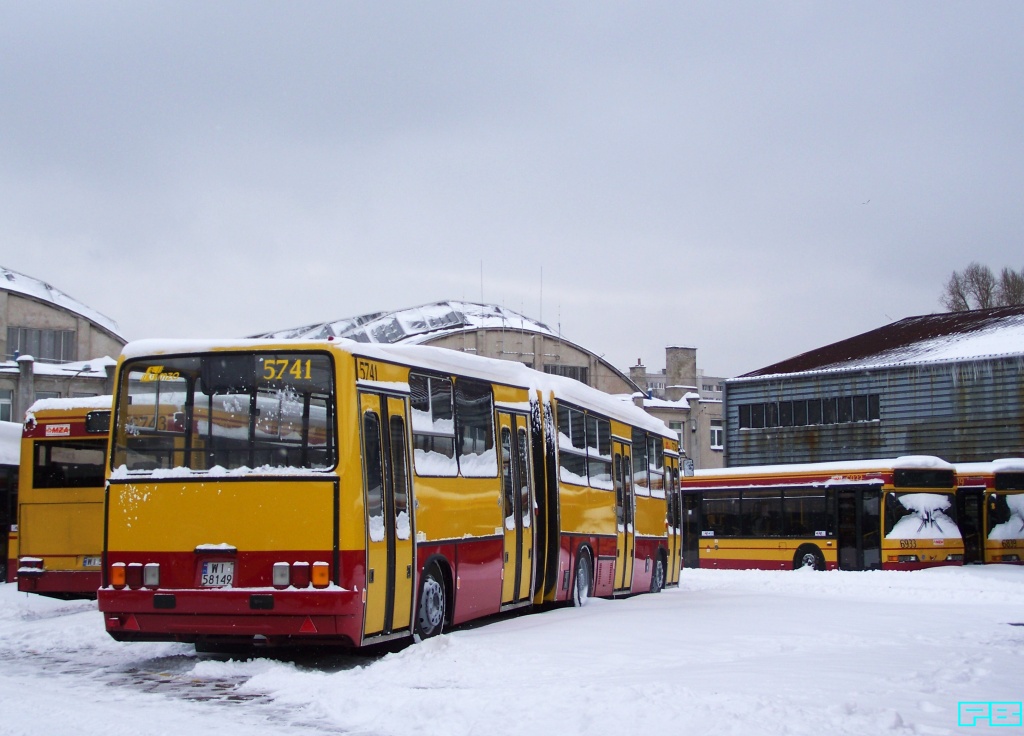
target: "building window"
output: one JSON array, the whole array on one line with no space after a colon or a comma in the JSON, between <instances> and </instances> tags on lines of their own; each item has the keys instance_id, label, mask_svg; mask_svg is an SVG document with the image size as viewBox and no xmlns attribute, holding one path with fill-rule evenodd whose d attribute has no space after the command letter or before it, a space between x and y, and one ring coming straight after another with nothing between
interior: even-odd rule
<instances>
[{"instance_id":1,"label":"building window","mask_svg":"<svg viewBox=\"0 0 1024 736\"><path fill-rule=\"evenodd\" d=\"M710 422L710 445L711 449L720 450L724 448L724 433L722 420L718 419L712 419Z\"/></svg>"},{"instance_id":2,"label":"building window","mask_svg":"<svg viewBox=\"0 0 1024 736\"><path fill-rule=\"evenodd\" d=\"M879 394L868 395L848 395L830 398L745 404L738 407L739 425L740 429L749 429L802 426L843 424L880 420Z\"/></svg>"},{"instance_id":3,"label":"building window","mask_svg":"<svg viewBox=\"0 0 1024 736\"><path fill-rule=\"evenodd\" d=\"M12 412L13 390L0 390L0 421L12 421Z\"/></svg>"},{"instance_id":4,"label":"building window","mask_svg":"<svg viewBox=\"0 0 1024 736\"><path fill-rule=\"evenodd\" d=\"M544 372L548 374L557 375L571 378L585 384L588 383L588 366L576 366L557 364L544 364Z\"/></svg>"},{"instance_id":5,"label":"building window","mask_svg":"<svg viewBox=\"0 0 1024 736\"><path fill-rule=\"evenodd\" d=\"M13 359L15 354L22 355L30 355L40 362L63 363L77 360L77 343L75 330L38 329L22 327L7 327L7 359Z\"/></svg>"},{"instance_id":6,"label":"building window","mask_svg":"<svg viewBox=\"0 0 1024 736\"><path fill-rule=\"evenodd\" d=\"M60 398L60 392L50 391L37 391L35 394L35 401L43 400L48 399Z\"/></svg>"},{"instance_id":7,"label":"building window","mask_svg":"<svg viewBox=\"0 0 1024 736\"><path fill-rule=\"evenodd\" d=\"M683 442L683 431L684 423L680 421L671 421L668 423L670 429L676 432L679 439L680 444L684 443Z\"/></svg>"}]
</instances>

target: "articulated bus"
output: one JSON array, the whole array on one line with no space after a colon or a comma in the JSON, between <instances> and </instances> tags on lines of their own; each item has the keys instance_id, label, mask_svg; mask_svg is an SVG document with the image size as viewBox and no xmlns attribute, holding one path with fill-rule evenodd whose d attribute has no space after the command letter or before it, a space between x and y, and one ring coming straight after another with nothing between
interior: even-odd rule
<instances>
[{"instance_id":1,"label":"articulated bus","mask_svg":"<svg viewBox=\"0 0 1024 736\"><path fill-rule=\"evenodd\" d=\"M423 346L374 345L331 339L315 341L139 342L126 345L118 366L104 526L104 561L99 603L108 633L118 640L170 640L196 643L197 647L320 643L359 647L398 638L433 636L448 626L509 610L658 590L677 581L681 541L667 503L678 483L679 456L676 435L639 408L567 378L545 375L519 364Z\"/></svg>"},{"instance_id":2,"label":"articulated bus","mask_svg":"<svg viewBox=\"0 0 1024 736\"><path fill-rule=\"evenodd\" d=\"M16 578L18 546L17 515L17 499L22 427L16 422L0 421L0 582L13 582Z\"/></svg>"},{"instance_id":3,"label":"articulated bus","mask_svg":"<svg viewBox=\"0 0 1024 736\"><path fill-rule=\"evenodd\" d=\"M973 463L957 464L956 469L958 478L957 513L965 544L965 563L1004 563L1021 564L1024 553L1024 458L1008 458L986 463Z\"/></svg>"},{"instance_id":4,"label":"articulated bus","mask_svg":"<svg viewBox=\"0 0 1024 736\"><path fill-rule=\"evenodd\" d=\"M18 590L64 599L94 599L100 584L104 490L112 396L94 397L42 399L33 404L27 412L21 443L21 469L18 508L19 549Z\"/></svg>"},{"instance_id":5,"label":"articulated bus","mask_svg":"<svg viewBox=\"0 0 1024 736\"><path fill-rule=\"evenodd\" d=\"M689 567L718 568L783 569L801 568L855 570L888 569L907 570L942 565L962 565L965 549L956 517L956 478L953 466L933 456L914 456L895 459L733 468L703 471L682 479L684 564Z\"/></svg>"}]
</instances>

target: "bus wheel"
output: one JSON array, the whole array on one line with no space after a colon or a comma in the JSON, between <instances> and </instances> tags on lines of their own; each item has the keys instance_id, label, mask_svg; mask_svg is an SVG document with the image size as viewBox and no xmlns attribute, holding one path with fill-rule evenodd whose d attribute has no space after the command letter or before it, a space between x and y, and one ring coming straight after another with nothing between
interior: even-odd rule
<instances>
[{"instance_id":1,"label":"bus wheel","mask_svg":"<svg viewBox=\"0 0 1024 736\"><path fill-rule=\"evenodd\" d=\"M655 593L661 592L665 584L665 564L662 556L659 554L657 557L652 575L650 592Z\"/></svg>"},{"instance_id":2,"label":"bus wheel","mask_svg":"<svg viewBox=\"0 0 1024 736\"><path fill-rule=\"evenodd\" d=\"M794 558L794 569L809 568L816 570L825 570L825 562L823 556L818 548L813 545L806 545L798 549Z\"/></svg>"},{"instance_id":3,"label":"bus wheel","mask_svg":"<svg viewBox=\"0 0 1024 736\"><path fill-rule=\"evenodd\" d=\"M575 569L575 582L573 588L573 593L572 602L575 607L582 607L587 601L590 596L591 584L591 568L589 551L585 548L581 548L578 554Z\"/></svg>"},{"instance_id":4,"label":"bus wheel","mask_svg":"<svg viewBox=\"0 0 1024 736\"><path fill-rule=\"evenodd\" d=\"M429 566L422 577L418 602L415 630L415 637L417 641L435 636L442 631L445 619L446 597L443 577L436 563Z\"/></svg>"}]
</instances>

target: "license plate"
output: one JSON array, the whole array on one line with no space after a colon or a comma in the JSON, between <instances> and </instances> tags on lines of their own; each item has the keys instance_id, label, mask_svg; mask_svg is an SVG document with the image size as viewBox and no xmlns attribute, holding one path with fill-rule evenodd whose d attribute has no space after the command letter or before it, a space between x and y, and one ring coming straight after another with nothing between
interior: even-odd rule
<instances>
[{"instance_id":1,"label":"license plate","mask_svg":"<svg viewBox=\"0 0 1024 736\"><path fill-rule=\"evenodd\" d=\"M97 556L87 556L83 557L82 564L83 567L101 567L101 557Z\"/></svg>"},{"instance_id":2,"label":"license plate","mask_svg":"<svg viewBox=\"0 0 1024 736\"><path fill-rule=\"evenodd\" d=\"M201 586L206 587L229 587L233 584L234 566L234 562L202 562Z\"/></svg>"}]
</instances>

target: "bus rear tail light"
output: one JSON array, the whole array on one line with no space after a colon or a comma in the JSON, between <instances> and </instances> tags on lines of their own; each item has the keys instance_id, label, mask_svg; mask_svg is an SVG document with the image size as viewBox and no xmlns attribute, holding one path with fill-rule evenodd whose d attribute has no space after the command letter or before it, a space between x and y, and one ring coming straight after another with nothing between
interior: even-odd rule
<instances>
[{"instance_id":1,"label":"bus rear tail light","mask_svg":"<svg viewBox=\"0 0 1024 736\"><path fill-rule=\"evenodd\" d=\"M311 580L313 587L318 588L324 588L328 586L330 582L329 566L327 562L318 561L313 563L312 569Z\"/></svg>"},{"instance_id":2,"label":"bus rear tail light","mask_svg":"<svg viewBox=\"0 0 1024 736\"><path fill-rule=\"evenodd\" d=\"M159 587L160 575L160 567L158 563L146 563L143 569L143 585L148 588L155 588Z\"/></svg>"},{"instance_id":3,"label":"bus rear tail light","mask_svg":"<svg viewBox=\"0 0 1024 736\"><path fill-rule=\"evenodd\" d=\"M18 574L29 577L42 575L44 571L44 559L33 557L22 557L19 562Z\"/></svg>"},{"instance_id":4,"label":"bus rear tail light","mask_svg":"<svg viewBox=\"0 0 1024 736\"><path fill-rule=\"evenodd\" d=\"M125 563L119 562L111 565L110 572L110 584L115 588L120 589L125 587L126 583L126 568Z\"/></svg>"},{"instance_id":5,"label":"bus rear tail light","mask_svg":"<svg viewBox=\"0 0 1024 736\"><path fill-rule=\"evenodd\" d=\"M307 588L310 584L310 567L308 562L297 562L291 565L291 585L296 588Z\"/></svg>"},{"instance_id":6,"label":"bus rear tail light","mask_svg":"<svg viewBox=\"0 0 1024 736\"><path fill-rule=\"evenodd\" d=\"M141 588L143 583L143 565L140 563L130 563L127 565L126 580L127 587L134 589Z\"/></svg>"},{"instance_id":7,"label":"bus rear tail light","mask_svg":"<svg viewBox=\"0 0 1024 736\"><path fill-rule=\"evenodd\" d=\"M316 588L327 588L330 584L330 567L328 562L318 561L311 563L301 561L296 563L278 562L273 564L272 580L273 586L278 589L283 589L289 586L300 589L307 588L311 585Z\"/></svg>"}]
</instances>

